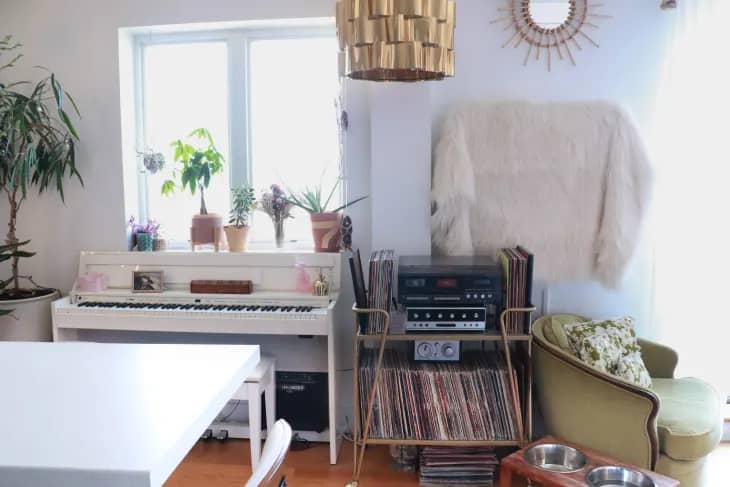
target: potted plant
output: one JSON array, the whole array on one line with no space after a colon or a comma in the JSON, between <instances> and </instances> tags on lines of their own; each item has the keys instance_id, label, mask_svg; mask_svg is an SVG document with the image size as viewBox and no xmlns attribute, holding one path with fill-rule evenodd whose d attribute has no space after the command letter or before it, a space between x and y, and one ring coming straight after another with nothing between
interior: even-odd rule
<instances>
[{"instance_id":1,"label":"potted plant","mask_svg":"<svg viewBox=\"0 0 730 487\"><path fill-rule=\"evenodd\" d=\"M134 216L132 216L128 222L130 237L130 250L145 251L154 251L154 241L158 238L159 234L160 224L152 220L149 221L145 224L136 223Z\"/></svg>"},{"instance_id":2,"label":"potted plant","mask_svg":"<svg viewBox=\"0 0 730 487\"><path fill-rule=\"evenodd\" d=\"M174 161L179 163L181 167L173 169L173 179L165 180L162 186L162 195L168 195L178 190L178 181L180 190L189 189L193 196L199 190L200 195L200 213L192 217L191 230L191 243L194 249L196 244L214 243L217 251L222 225L222 216L208 212L205 201L205 191L208 187L212 176L222 172L223 168L224 157L217 149L209 131L203 127L191 132L188 137L204 142L204 146L194 146L179 139L170 144L174 147Z\"/></svg>"},{"instance_id":3,"label":"potted plant","mask_svg":"<svg viewBox=\"0 0 730 487\"><path fill-rule=\"evenodd\" d=\"M341 180L339 178L324 199L321 184L313 189L308 188L298 193L289 192L288 201L292 204L310 213L315 252L337 252L339 248L341 233L342 210L366 198L366 196L360 197L331 210L327 210L331 200L339 186Z\"/></svg>"},{"instance_id":4,"label":"potted plant","mask_svg":"<svg viewBox=\"0 0 730 487\"><path fill-rule=\"evenodd\" d=\"M241 252L246 251L247 245L249 224L249 216L255 205L256 200L253 188L249 187L232 188L232 207L230 213L229 225L225 225L224 229L228 243L229 251L234 252Z\"/></svg>"},{"instance_id":5,"label":"potted plant","mask_svg":"<svg viewBox=\"0 0 730 487\"><path fill-rule=\"evenodd\" d=\"M64 180L74 177L83 182L76 168L76 143L78 135L65 106L69 103L78 117L78 110L72 98L63 88L53 73L49 73L33 85L29 81L9 82L0 80L0 188L7 196L9 216L8 227L2 259L10 262L10 276L0 282L0 308L13 311L11 316L4 316L0 325L0 337L24 340L51 340L50 302L60 297L57 290L36 285L31 276L21 275L20 259L32 257L34 253L19 249L29 243L17 237L17 224L20 210L33 188L41 192L55 190L64 201ZM0 62L0 76L23 56L15 51L21 46L8 37L0 39L0 57L9 55L11 60ZM23 86L22 91L15 89L19 86Z\"/></svg>"}]
</instances>

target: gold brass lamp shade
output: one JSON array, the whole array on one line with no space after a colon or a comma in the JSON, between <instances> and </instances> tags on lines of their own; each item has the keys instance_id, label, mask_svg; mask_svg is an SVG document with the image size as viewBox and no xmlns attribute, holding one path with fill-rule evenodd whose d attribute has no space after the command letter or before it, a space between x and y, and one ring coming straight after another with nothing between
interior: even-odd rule
<instances>
[{"instance_id":1,"label":"gold brass lamp shade","mask_svg":"<svg viewBox=\"0 0 730 487\"><path fill-rule=\"evenodd\" d=\"M437 80L454 75L454 51L455 5L453 0L337 0L336 8L338 38L340 49L340 73L351 78L378 81L404 81Z\"/></svg>"}]
</instances>

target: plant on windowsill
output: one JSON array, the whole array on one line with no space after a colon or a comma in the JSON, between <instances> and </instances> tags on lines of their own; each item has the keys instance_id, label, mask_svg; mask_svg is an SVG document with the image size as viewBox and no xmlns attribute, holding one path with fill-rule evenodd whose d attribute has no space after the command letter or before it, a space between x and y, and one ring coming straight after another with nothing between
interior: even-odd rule
<instances>
[{"instance_id":1,"label":"plant on windowsill","mask_svg":"<svg viewBox=\"0 0 730 487\"><path fill-rule=\"evenodd\" d=\"M32 257L35 253L21 250L29 241L21 241L16 234L19 212L33 188L42 194L45 190L57 192L64 202L64 183L67 178L76 178L83 185L81 177L76 168L76 144L78 134L66 109L68 103L79 117L79 112L72 98L64 89L53 73L47 73L39 82L26 81L10 82L0 78L0 190L6 193L9 212L8 231L0 253L0 261L9 261L11 274L7 279L0 281L0 308L5 309L0 314L7 315L0 323L0 339L34 340L51 341L50 302L59 296L58 290L38 286L30 276L22 275L19 268L20 259ZM17 50L21 46L9 36L0 39L0 57L9 56L10 60L0 61L0 76L12 69L22 56Z\"/></svg>"},{"instance_id":2,"label":"plant on windowsill","mask_svg":"<svg viewBox=\"0 0 730 487\"><path fill-rule=\"evenodd\" d=\"M342 211L352 205L367 198L367 196L360 197L331 210L328 207L332 198L339 187L341 181L339 177L326 198L324 199L321 184L312 189L307 188L297 193L290 191L287 200L293 205L305 210L310 214L314 244L316 252L338 252L341 238Z\"/></svg>"},{"instance_id":3,"label":"plant on windowsill","mask_svg":"<svg viewBox=\"0 0 730 487\"><path fill-rule=\"evenodd\" d=\"M181 165L173 170L173 179L169 179L164 182L161 190L163 195L168 195L173 193L178 189L184 190L189 189L193 197L199 189L200 197L200 214L192 216L191 231L191 246L194 251L197 244L214 244L215 250L218 251L222 230L222 216L208 212L205 201L205 191L209 186L212 176L222 172L223 168L224 157L217 149L210 132L203 127L192 131L187 137L203 142L203 146L195 146L179 138L170 145L174 148L174 161Z\"/></svg>"},{"instance_id":4,"label":"plant on windowsill","mask_svg":"<svg viewBox=\"0 0 730 487\"><path fill-rule=\"evenodd\" d=\"M292 205L288 200L285 191L277 184L272 184L269 191L262 194L258 208L270 217L274 226L275 236L275 244L277 248L283 248L284 244L284 223L286 219L293 218L291 214Z\"/></svg>"},{"instance_id":5,"label":"plant on windowsill","mask_svg":"<svg viewBox=\"0 0 730 487\"><path fill-rule=\"evenodd\" d=\"M141 224L136 222L133 215L128 222L130 241L130 250L145 251L159 250L155 248L155 241L158 240L160 231L160 224L151 219L145 224Z\"/></svg>"},{"instance_id":6,"label":"plant on windowsill","mask_svg":"<svg viewBox=\"0 0 730 487\"><path fill-rule=\"evenodd\" d=\"M224 227L230 252L243 252L247 250L249 223L250 212L254 209L256 202L253 188L244 186L231 189L232 199L232 208L230 212L229 224Z\"/></svg>"}]
</instances>

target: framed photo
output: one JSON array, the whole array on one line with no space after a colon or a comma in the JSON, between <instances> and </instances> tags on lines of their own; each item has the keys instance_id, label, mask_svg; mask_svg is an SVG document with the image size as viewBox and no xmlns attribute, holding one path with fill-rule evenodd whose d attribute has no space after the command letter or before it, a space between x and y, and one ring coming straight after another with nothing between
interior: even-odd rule
<instances>
[{"instance_id":1,"label":"framed photo","mask_svg":"<svg viewBox=\"0 0 730 487\"><path fill-rule=\"evenodd\" d=\"M163 271L133 271L132 292L139 293L160 293L164 291Z\"/></svg>"}]
</instances>

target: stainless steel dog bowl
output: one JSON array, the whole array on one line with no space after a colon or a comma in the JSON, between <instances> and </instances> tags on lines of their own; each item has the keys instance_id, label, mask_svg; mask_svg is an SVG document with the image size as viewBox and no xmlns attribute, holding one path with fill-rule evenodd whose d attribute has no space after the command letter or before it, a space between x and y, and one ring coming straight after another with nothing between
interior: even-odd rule
<instances>
[{"instance_id":1,"label":"stainless steel dog bowl","mask_svg":"<svg viewBox=\"0 0 730 487\"><path fill-rule=\"evenodd\" d=\"M586 482L591 487L655 487L655 483L647 476L640 472L623 467L613 466L603 466L592 469L586 476Z\"/></svg>"},{"instance_id":2,"label":"stainless steel dog bowl","mask_svg":"<svg viewBox=\"0 0 730 487\"><path fill-rule=\"evenodd\" d=\"M564 445L547 443L533 446L525 452L524 457L527 462L539 468L553 472L568 473L579 471L585 467L587 461L585 455L574 448Z\"/></svg>"}]
</instances>

